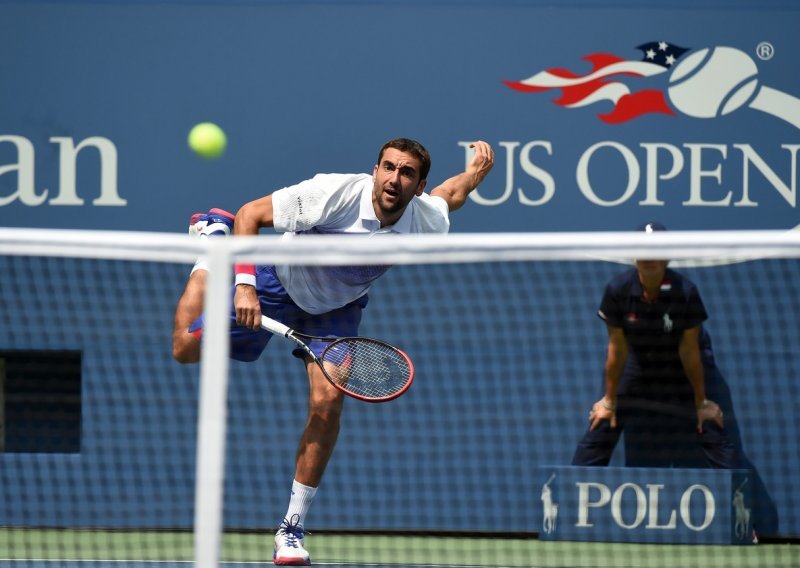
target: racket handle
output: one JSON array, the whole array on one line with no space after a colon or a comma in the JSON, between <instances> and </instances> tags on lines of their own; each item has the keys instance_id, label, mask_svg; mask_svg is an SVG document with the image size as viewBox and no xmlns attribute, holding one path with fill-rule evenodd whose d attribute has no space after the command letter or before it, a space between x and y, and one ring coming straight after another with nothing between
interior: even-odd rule
<instances>
[{"instance_id":1,"label":"racket handle","mask_svg":"<svg viewBox=\"0 0 800 568\"><path fill-rule=\"evenodd\" d=\"M287 337L291 330L289 327L277 321L262 315L261 326L272 333L280 336Z\"/></svg>"}]
</instances>

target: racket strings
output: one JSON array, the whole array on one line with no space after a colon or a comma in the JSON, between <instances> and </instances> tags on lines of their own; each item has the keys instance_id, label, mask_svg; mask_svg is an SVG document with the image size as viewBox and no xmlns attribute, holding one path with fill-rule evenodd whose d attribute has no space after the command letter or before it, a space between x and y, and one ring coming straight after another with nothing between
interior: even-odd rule
<instances>
[{"instance_id":1,"label":"racket strings","mask_svg":"<svg viewBox=\"0 0 800 568\"><path fill-rule=\"evenodd\" d=\"M373 399L379 399L389 397L403 390L411 379L413 371L408 359L402 352L388 344L365 338L349 338L332 343L325 351L322 358L324 367L332 380L351 393Z\"/></svg>"}]
</instances>

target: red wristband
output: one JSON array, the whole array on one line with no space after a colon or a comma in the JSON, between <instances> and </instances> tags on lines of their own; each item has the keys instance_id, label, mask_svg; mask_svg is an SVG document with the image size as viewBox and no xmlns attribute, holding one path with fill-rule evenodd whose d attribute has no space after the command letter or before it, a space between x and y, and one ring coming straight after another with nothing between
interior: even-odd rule
<instances>
[{"instance_id":1,"label":"red wristband","mask_svg":"<svg viewBox=\"0 0 800 568\"><path fill-rule=\"evenodd\" d=\"M255 269L255 265L251 264L234 264L235 280L235 284L245 284L255 286L256 284Z\"/></svg>"},{"instance_id":2,"label":"red wristband","mask_svg":"<svg viewBox=\"0 0 800 568\"><path fill-rule=\"evenodd\" d=\"M253 264L238 263L234 265L234 273L237 275L242 274L246 274L255 276L255 265Z\"/></svg>"}]
</instances>

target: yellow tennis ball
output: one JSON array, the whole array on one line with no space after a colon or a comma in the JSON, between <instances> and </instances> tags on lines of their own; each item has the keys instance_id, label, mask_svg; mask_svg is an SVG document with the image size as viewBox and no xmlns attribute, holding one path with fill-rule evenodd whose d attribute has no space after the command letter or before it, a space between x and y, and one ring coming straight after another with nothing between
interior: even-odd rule
<instances>
[{"instance_id":1,"label":"yellow tennis ball","mask_svg":"<svg viewBox=\"0 0 800 568\"><path fill-rule=\"evenodd\" d=\"M222 155L226 148L227 144L227 137L223 130L216 124L209 122L196 124L190 131L188 137L188 144L190 148L200 156L208 159L217 158Z\"/></svg>"}]
</instances>

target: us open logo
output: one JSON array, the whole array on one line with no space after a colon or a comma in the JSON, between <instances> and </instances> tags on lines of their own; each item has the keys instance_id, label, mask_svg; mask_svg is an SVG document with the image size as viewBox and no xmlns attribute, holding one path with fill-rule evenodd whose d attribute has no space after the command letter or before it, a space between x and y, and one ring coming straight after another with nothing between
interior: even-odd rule
<instances>
[{"instance_id":1,"label":"us open logo","mask_svg":"<svg viewBox=\"0 0 800 568\"><path fill-rule=\"evenodd\" d=\"M597 116L609 125L627 122L645 114L658 113L674 116L681 114L692 118L708 119L726 115L738 110L747 108L770 114L800 129L800 99L760 83L757 64L747 53L734 47L722 46L693 50L661 41L642 44L638 48L643 54L641 60L630 60L606 53L592 53L582 58L592 64L592 71L582 76L561 68L543 70L522 81L503 81L507 86L518 91L529 93L560 90L561 96L552 102L566 108L579 108L603 102L612 102L612 111ZM639 79L657 76L668 73L668 80L661 88L633 90L623 79ZM758 57L766 61L764 44L759 46Z\"/></svg>"}]
</instances>

